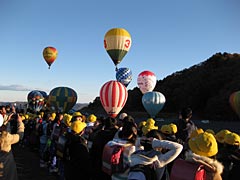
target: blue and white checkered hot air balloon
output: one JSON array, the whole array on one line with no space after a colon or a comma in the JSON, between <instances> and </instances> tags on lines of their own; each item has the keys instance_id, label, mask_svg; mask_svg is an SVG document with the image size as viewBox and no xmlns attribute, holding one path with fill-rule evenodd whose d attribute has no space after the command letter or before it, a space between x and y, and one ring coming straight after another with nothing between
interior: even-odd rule
<instances>
[{"instance_id":1,"label":"blue and white checkered hot air balloon","mask_svg":"<svg viewBox=\"0 0 240 180\"><path fill-rule=\"evenodd\" d=\"M119 68L116 72L116 77L117 81L122 83L126 88L132 80L132 72L129 68L123 67L124 68Z\"/></svg>"}]
</instances>

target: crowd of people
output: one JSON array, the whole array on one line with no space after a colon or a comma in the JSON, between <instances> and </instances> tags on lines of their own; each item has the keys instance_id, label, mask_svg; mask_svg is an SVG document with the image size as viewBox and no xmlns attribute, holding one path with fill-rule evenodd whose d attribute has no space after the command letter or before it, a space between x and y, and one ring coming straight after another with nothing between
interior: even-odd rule
<instances>
[{"instance_id":1,"label":"crowd of people","mask_svg":"<svg viewBox=\"0 0 240 180\"><path fill-rule=\"evenodd\" d=\"M78 111L73 113L68 113L54 112L47 110L42 110L36 113L29 111L25 112L21 111L17 113L14 107L4 106L0 106L0 179L17 180L17 173L14 158L11 152L11 144L18 143L23 147L28 147L38 152L40 157L39 167L43 168L47 168L49 172L55 174L57 179L62 180L71 180L77 177L86 180L107 179L118 180L122 179L131 180L142 180L146 179L144 173L140 173L136 170L141 166L150 165L154 171L155 175L153 179L173 179L179 176L189 176L186 174L177 174L178 171L172 171L173 168L177 168L175 162L178 159L197 164L201 164L205 173L204 177L208 180L234 180L238 176L237 172L240 168L240 137L238 133L225 129L215 133L212 129L204 129L197 127L191 119L192 115L192 108L183 108L179 114L179 119L169 124L164 124L160 127L156 125L154 118L149 118L137 124L132 116L122 112L117 118L105 117L99 117L95 114L85 115ZM114 173L110 175L104 171L102 158L105 144L112 145L119 145L124 147L123 157L125 170L120 173Z\"/></svg>"}]
</instances>

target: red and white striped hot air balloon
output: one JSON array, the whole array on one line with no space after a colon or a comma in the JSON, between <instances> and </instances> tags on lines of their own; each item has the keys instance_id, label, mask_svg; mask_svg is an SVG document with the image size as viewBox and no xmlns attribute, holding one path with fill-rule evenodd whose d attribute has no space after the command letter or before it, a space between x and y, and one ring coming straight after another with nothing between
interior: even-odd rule
<instances>
[{"instance_id":1,"label":"red and white striped hot air balloon","mask_svg":"<svg viewBox=\"0 0 240 180\"><path fill-rule=\"evenodd\" d=\"M101 88L100 93L100 97L101 103L103 107L107 113L110 117L115 118L122 109L127 101L128 93L126 88L122 83L115 80L113 80L106 82Z\"/></svg>"}]
</instances>

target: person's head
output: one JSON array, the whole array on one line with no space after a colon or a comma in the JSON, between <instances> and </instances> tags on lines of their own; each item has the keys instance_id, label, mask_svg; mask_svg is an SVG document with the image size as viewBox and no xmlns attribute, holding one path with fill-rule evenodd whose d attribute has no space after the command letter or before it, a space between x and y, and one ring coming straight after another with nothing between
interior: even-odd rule
<instances>
[{"instance_id":1,"label":"person's head","mask_svg":"<svg viewBox=\"0 0 240 180\"><path fill-rule=\"evenodd\" d=\"M124 119L129 115L126 113L121 113L119 116L117 123L118 126L121 127L123 126Z\"/></svg>"},{"instance_id":2,"label":"person's head","mask_svg":"<svg viewBox=\"0 0 240 180\"><path fill-rule=\"evenodd\" d=\"M119 133L119 137L122 139L127 140L132 143L134 144L136 140L137 136L137 127L135 123L131 122L127 121L129 122L125 122L123 125L122 129Z\"/></svg>"},{"instance_id":3,"label":"person's head","mask_svg":"<svg viewBox=\"0 0 240 180\"><path fill-rule=\"evenodd\" d=\"M72 116L71 122L73 122L77 120L83 121L83 115L79 112L74 112Z\"/></svg>"},{"instance_id":4,"label":"person's head","mask_svg":"<svg viewBox=\"0 0 240 180\"><path fill-rule=\"evenodd\" d=\"M68 127L72 126L71 125L71 122L72 116L69 114L65 113L63 117L63 123Z\"/></svg>"},{"instance_id":5,"label":"person's head","mask_svg":"<svg viewBox=\"0 0 240 180\"><path fill-rule=\"evenodd\" d=\"M180 113L180 117L185 120L187 120L191 118L192 116L192 109L188 107L185 107L184 109L183 107Z\"/></svg>"},{"instance_id":6,"label":"person's head","mask_svg":"<svg viewBox=\"0 0 240 180\"><path fill-rule=\"evenodd\" d=\"M116 119L111 117L108 117L104 119L103 123L105 127L105 129L115 128L114 127L116 126L117 120Z\"/></svg>"},{"instance_id":7,"label":"person's head","mask_svg":"<svg viewBox=\"0 0 240 180\"><path fill-rule=\"evenodd\" d=\"M233 132L226 134L224 138L224 142L227 146L232 147L236 147L234 148L239 149L240 145L240 136L236 133Z\"/></svg>"},{"instance_id":8,"label":"person's head","mask_svg":"<svg viewBox=\"0 0 240 180\"><path fill-rule=\"evenodd\" d=\"M154 138L159 140L163 140L164 138L163 134L158 130L154 129L152 130L151 130L146 134L146 138ZM148 151L153 149L152 146L152 142L148 140L141 140L140 142L142 146L143 146L145 151ZM161 151L161 149L157 149L160 151Z\"/></svg>"},{"instance_id":9,"label":"person's head","mask_svg":"<svg viewBox=\"0 0 240 180\"><path fill-rule=\"evenodd\" d=\"M84 130L86 126L87 126L85 122L81 122L80 120L77 120L71 123L71 131L75 134L76 134L80 135L84 133Z\"/></svg>"},{"instance_id":10,"label":"person's head","mask_svg":"<svg viewBox=\"0 0 240 180\"><path fill-rule=\"evenodd\" d=\"M202 128L198 128L193 131L192 132L190 135L190 138L196 137L198 135L205 132L204 131Z\"/></svg>"},{"instance_id":11,"label":"person's head","mask_svg":"<svg viewBox=\"0 0 240 180\"><path fill-rule=\"evenodd\" d=\"M6 111L5 106L0 106L0 114L5 115L6 113Z\"/></svg>"},{"instance_id":12,"label":"person's head","mask_svg":"<svg viewBox=\"0 0 240 180\"><path fill-rule=\"evenodd\" d=\"M188 143L189 147L193 153L197 154L201 156L211 157L215 156L218 152L218 146L217 142L215 138L211 133L205 132L194 137L189 139Z\"/></svg>"},{"instance_id":13,"label":"person's head","mask_svg":"<svg viewBox=\"0 0 240 180\"><path fill-rule=\"evenodd\" d=\"M215 136L216 139L218 143L223 144L224 144L224 139L227 134L231 133L232 132L226 129L221 129L223 130L218 131Z\"/></svg>"},{"instance_id":14,"label":"person's head","mask_svg":"<svg viewBox=\"0 0 240 180\"><path fill-rule=\"evenodd\" d=\"M143 136L144 135L146 135L149 131L154 130L152 129L158 130L158 126L155 126L155 120L151 118L150 118L148 119L147 120L145 126L142 127Z\"/></svg>"},{"instance_id":15,"label":"person's head","mask_svg":"<svg viewBox=\"0 0 240 180\"><path fill-rule=\"evenodd\" d=\"M93 114L90 114L87 119L87 122L93 123L96 122L97 118L98 117Z\"/></svg>"}]
</instances>

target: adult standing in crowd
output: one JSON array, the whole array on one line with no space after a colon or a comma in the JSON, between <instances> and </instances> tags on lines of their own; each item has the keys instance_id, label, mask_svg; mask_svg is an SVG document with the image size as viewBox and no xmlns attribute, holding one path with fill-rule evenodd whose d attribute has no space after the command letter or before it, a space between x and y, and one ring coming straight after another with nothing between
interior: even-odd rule
<instances>
[{"instance_id":1,"label":"adult standing in crowd","mask_svg":"<svg viewBox=\"0 0 240 180\"><path fill-rule=\"evenodd\" d=\"M182 142L187 144L188 141L193 131L195 131L197 127L191 119L192 115L192 109L188 107L182 109L179 115L179 119L176 123L177 127L176 138L181 140Z\"/></svg>"},{"instance_id":2,"label":"adult standing in crowd","mask_svg":"<svg viewBox=\"0 0 240 180\"><path fill-rule=\"evenodd\" d=\"M21 116L18 114L16 114L16 118L18 123L17 128L17 133L15 134L10 134L10 133L6 131L6 127L7 126L3 125L3 118L1 114L0 117L0 179L3 180L17 180L18 178L16 164L12 153L12 149L11 145L17 143L23 137L24 131L24 124L23 124Z\"/></svg>"}]
</instances>

